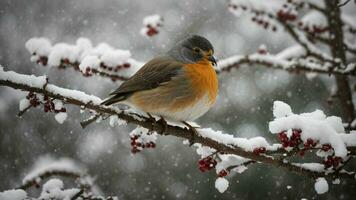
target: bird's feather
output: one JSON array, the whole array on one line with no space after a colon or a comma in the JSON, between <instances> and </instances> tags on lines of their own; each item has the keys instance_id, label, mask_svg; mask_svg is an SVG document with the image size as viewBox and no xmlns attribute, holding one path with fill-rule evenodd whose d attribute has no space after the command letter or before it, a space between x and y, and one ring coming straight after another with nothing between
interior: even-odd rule
<instances>
[{"instance_id":1,"label":"bird's feather","mask_svg":"<svg viewBox=\"0 0 356 200\"><path fill-rule=\"evenodd\" d=\"M111 93L112 97L105 100L102 104L106 105L110 105L126 99L133 93L139 91L148 90L156 88L162 84L171 80L174 76L178 75L182 68L184 64L181 62L179 62L168 56L164 56L155 58L148 62L128 80L120 85L118 89Z\"/></svg>"}]
</instances>

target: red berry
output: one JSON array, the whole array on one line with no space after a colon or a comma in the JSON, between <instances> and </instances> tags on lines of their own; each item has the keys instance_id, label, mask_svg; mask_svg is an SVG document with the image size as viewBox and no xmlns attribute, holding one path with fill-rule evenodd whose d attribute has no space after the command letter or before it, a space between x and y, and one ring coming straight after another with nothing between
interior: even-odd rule
<instances>
[{"instance_id":1,"label":"red berry","mask_svg":"<svg viewBox=\"0 0 356 200\"><path fill-rule=\"evenodd\" d=\"M151 148L155 148L156 146L157 145L153 142L150 142L151 146Z\"/></svg>"},{"instance_id":2,"label":"red berry","mask_svg":"<svg viewBox=\"0 0 356 200\"><path fill-rule=\"evenodd\" d=\"M224 177L228 175L228 172L225 170L221 170L218 174L219 177Z\"/></svg>"},{"instance_id":3,"label":"red berry","mask_svg":"<svg viewBox=\"0 0 356 200\"><path fill-rule=\"evenodd\" d=\"M148 29L146 33L148 36L153 36L157 34L158 34L158 30L152 27Z\"/></svg>"},{"instance_id":4,"label":"red berry","mask_svg":"<svg viewBox=\"0 0 356 200\"><path fill-rule=\"evenodd\" d=\"M124 63L123 66L125 68L129 68L131 66L130 63Z\"/></svg>"},{"instance_id":5,"label":"red berry","mask_svg":"<svg viewBox=\"0 0 356 200\"><path fill-rule=\"evenodd\" d=\"M321 150L326 151L328 151L333 147L329 144L323 144L321 148Z\"/></svg>"}]
</instances>

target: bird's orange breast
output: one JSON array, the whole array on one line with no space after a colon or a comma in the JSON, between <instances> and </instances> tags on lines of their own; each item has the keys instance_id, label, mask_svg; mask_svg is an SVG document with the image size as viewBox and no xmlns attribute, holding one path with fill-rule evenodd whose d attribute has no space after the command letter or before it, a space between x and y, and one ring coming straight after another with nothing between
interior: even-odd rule
<instances>
[{"instance_id":1,"label":"bird's orange breast","mask_svg":"<svg viewBox=\"0 0 356 200\"><path fill-rule=\"evenodd\" d=\"M215 101L218 93L218 81L216 73L213 67L209 61L204 60L200 62L192 64L186 64L185 66L185 70L186 74L189 78L191 80L192 86L195 91L197 95L197 98L200 98L206 94L208 94L209 100L212 105Z\"/></svg>"}]
</instances>

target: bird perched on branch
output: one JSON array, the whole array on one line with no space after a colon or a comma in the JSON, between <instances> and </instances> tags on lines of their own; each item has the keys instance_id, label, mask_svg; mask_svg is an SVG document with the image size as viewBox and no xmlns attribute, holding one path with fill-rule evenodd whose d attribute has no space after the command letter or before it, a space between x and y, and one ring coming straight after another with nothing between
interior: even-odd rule
<instances>
[{"instance_id":1,"label":"bird perched on branch","mask_svg":"<svg viewBox=\"0 0 356 200\"><path fill-rule=\"evenodd\" d=\"M216 63L214 56L214 49L212 45L206 38L197 35L193 35L177 43L166 55L152 59L148 62L128 80L120 85L118 89L111 93L109 98L100 103L106 106L118 103L126 104L139 110L151 114L161 116L161 121L164 118L176 121L180 121L192 128L186 121L192 121L198 118L208 111L215 102L218 91L218 82L216 73L213 67Z\"/></svg>"}]
</instances>

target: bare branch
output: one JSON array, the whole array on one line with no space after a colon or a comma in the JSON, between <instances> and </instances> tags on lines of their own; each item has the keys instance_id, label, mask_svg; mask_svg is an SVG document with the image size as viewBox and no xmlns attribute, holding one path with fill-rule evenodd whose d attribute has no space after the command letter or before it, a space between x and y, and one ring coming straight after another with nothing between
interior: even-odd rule
<instances>
[{"instance_id":1,"label":"bare branch","mask_svg":"<svg viewBox=\"0 0 356 200\"><path fill-rule=\"evenodd\" d=\"M346 1L337 5L339 7L345 6L346 4L350 2L350 0L346 0Z\"/></svg>"}]
</instances>

